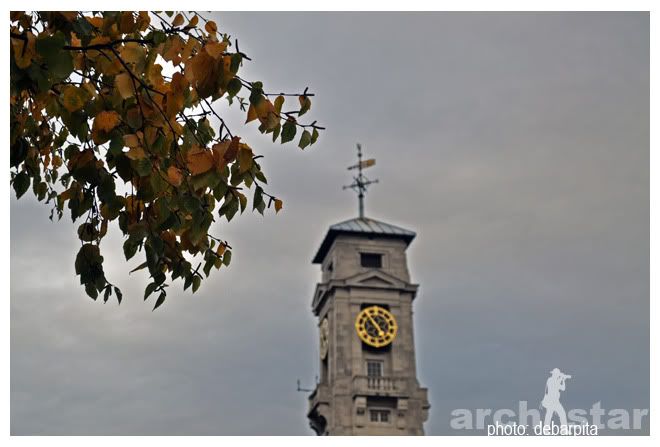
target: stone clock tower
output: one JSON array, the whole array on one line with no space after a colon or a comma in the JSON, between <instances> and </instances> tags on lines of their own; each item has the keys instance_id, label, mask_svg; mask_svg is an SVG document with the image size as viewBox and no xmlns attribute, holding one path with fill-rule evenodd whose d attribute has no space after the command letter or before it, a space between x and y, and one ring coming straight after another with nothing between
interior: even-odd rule
<instances>
[{"instance_id":1,"label":"stone clock tower","mask_svg":"<svg viewBox=\"0 0 660 447\"><path fill-rule=\"evenodd\" d=\"M413 331L412 305L419 285L411 283L405 251L416 233L363 216L363 191L370 182L362 175L362 168L374 165L372 160L362 161L359 150L358 176L352 186L358 190L360 199L360 217L336 224L331 226L312 262L321 265L321 282L317 284L311 308L318 318L320 341L320 372L319 383L309 397L308 416L311 428L319 435L424 435L423 424L428 418L429 405L426 388L422 388L417 380Z\"/></svg>"}]
</instances>

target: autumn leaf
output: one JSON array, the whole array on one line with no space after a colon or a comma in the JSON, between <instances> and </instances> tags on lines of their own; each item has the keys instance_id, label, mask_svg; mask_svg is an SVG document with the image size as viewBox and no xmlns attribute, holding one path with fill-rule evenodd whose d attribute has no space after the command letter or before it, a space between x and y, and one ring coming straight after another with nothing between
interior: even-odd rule
<instances>
[{"instance_id":1,"label":"autumn leaf","mask_svg":"<svg viewBox=\"0 0 660 447\"><path fill-rule=\"evenodd\" d=\"M123 136L124 145L130 148L137 147L139 144L139 140L136 134L129 134Z\"/></svg>"},{"instance_id":2,"label":"autumn leaf","mask_svg":"<svg viewBox=\"0 0 660 447\"><path fill-rule=\"evenodd\" d=\"M184 19L182 14L180 13L178 13L175 17L172 23L172 26L177 27L181 26L184 22Z\"/></svg>"},{"instance_id":3,"label":"autumn leaf","mask_svg":"<svg viewBox=\"0 0 660 447\"><path fill-rule=\"evenodd\" d=\"M63 104L66 109L70 112L74 112L79 110L83 108L86 102L87 98L87 93L84 89L77 87L73 85L67 85L63 90Z\"/></svg>"},{"instance_id":4,"label":"autumn leaf","mask_svg":"<svg viewBox=\"0 0 660 447\"><path fill-rule=\"evenodd\" d=\"M208 42L204 48L209 55L215 59L218 59L226 50L227 46L227 42Z\"/></svg>"},{"instance_id":5,"label":"autumn leaf","mask_svg":"<svg viewBox=\"0 0 660 447\"><path fill-rule=\"evenodd\" d=\"M240 137L233 137L224 155L224 159L229 163L235 160L238 152L239 147Z\"/></svg>"},{"instance_id":6,"label":"autumn leaf","mask_svg":"<svg viewBox=\"0 0 660 447\"><path fill-rule=\"evenodd\" d=\"M309 97L305 95L301 95L300 97L299 95L299 102L301 106L299 113L299 117L300 116L304 114L311 109L311 101Z\"/></svg>"},{"instance_id":7,"label":"autumn leaf","mask_svg":"<svg viewBox=\"0 0 660 447\"><path fill-rule=\"evenodd\" d=\"M208 21L205 25L205 30L210 34L216 34L217 32L217 26L215 22L213 21Z\"/></svg>"},{"instance_id":8,"label":"autumn leaf","mask_svg":"<svg viewBox=\"0 0 660 447\"><path fill-rule=\"evenodd\" d=\"M248 109L246 123L248 123L258 118L258 115L256 109L253 105L250 105Z\"/></svg>"},{"instance_id":9,"label":"autumn leaf","mask_svg":"<svg viewBox=\"0 0 660 447\"><path fill-rule=\"evenodd\" d=\"M276 213L280 211L282 209L283 205L283 204L282 200L278 199L275 199L274 202L274 207L276 211Z\"/></svg>"},{"instance_id":10,"label":"autumn leaf","mask_svg":"<svg viewBox=\"0 0 660 447\"><path fill-rule=\"evenodd\" d=\"M176 186L180 186L183 180L183 175L179 169L174 166L170 166L167 171L167 176L168 180L172 185Z\"/></svg>"},{"instance_id":11,"label":"autumn leaf","mask_svg":"<svg viewBox=\"0 0 660 447\"><path fill-rule=\"evenodd\" d=\"M11 43L15 61L17 66L22 69L29 68L36 53L35 42L36 44L36 38L34 34L30 32L31 33L26 33L26 37L27 41L21 39L13 38L11 39Z\"/></svg>"},{"instance_id":12,"label":"autumn leaf","mask_svg":"<svg viewBox=\"0 0 660 447\"><path fill-rule=\"evenodd\" d=\"M146 158L147 156L143 148L138 146L136 147L131 147L127 153L126 151L126 155L129 159L134 160L140 160Z\"/></svg>"},{"instance_id":13,"label":"autumn leaf","mask_svg":"<svg viewBox=\"0 0 660 447\"><path fill-rule=\"evenodd\" d=\"M125 72L118 74L115 78L115 85L118 91L123 99L127 99L134 96L134 89L133 82L130 75Z\"/></svg>"},{"instance_id":14,"label":"autumn leaf","mask_svg":"<svg viewBox=\"0 0 660 447\"><path fill-rule=\"evenodd\" d=\"M251 149L246 145L242 144L239 149L238 154L239 172L242 173L249 171L252 166L253 161L252 156L253 158L253 153Z\"/></svg>"},{"instance_id":15,"label":"autumn leaf","mask_svg":"<svg viewBox=\"0 0 660 447\"><path fill-rule=\"evenodd\" d=\"M209 151L198 147L194 147L188 153L186 157L187 167L192 175L198 175L209 171L214 165L214 160L212 151Z\"/></svg>"},{"instance_id":16,"label":"autumn leaf","mask_svg":"<svg viewBox=\"0 0 660 447\"><path fill-rule=\"evenodd\" d=\"M115 128L119 124L121 117L117 112L113 111L100 111L94 119L93 128L104 132L108 132Z\"/></svg>"}]
</instances>

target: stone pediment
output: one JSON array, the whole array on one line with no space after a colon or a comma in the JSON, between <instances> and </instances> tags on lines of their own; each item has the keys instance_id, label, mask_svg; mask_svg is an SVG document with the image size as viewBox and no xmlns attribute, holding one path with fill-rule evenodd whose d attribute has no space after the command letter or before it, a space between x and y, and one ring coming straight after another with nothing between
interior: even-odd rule
<instances>
[{"instance_id":1,"label":"stone pediment","mask_svg":"<svg viewBox=\"0 0 660 447\"><path fill-rule=\"evenodd\" d=\"M317 313L322 303L331 291L336 288L357 287L379 289L392 289L410 291L413 295L413 300L419 285L407 282L386 273L380 270L374 269L342 279L334 279L327 282L317 284L314 294L312 303L312 307L315 313Z\"/></svg>"},{"instance_id":2,"label":"stone pediment","mask_svg":"<svg viewBox=\"0 0 660 447\"><path fill-rule=\"evenodd\" d=\"M380 270L374 270L376 269L360 273L342 280L348 286L359 286L385 288L405 288L410 285L410 284L400 279L386 273Z\"/></svg>"}]
</instances>

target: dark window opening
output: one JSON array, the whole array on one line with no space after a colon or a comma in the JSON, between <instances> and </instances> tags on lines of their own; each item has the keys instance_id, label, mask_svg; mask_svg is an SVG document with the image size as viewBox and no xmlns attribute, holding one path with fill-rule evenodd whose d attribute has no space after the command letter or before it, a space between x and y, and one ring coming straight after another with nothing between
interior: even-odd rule
<instances>
[{"instance_id":1,"label":"dark window opening","mask_svg":"<svg viewBox=\"0 0 660 447\"><path fill-rule=\"evenodd\" d=\"M390 412L389 410L371 410L369 411L370 415L370 421L373 422L389 423L389 418Z\"/></svg>"},{"instance_id":2,"label":"dark window opening","mask_svg":"<svg viewBox=\"0 0 660 447\"><path fill-rule=\"evenodd\" d=\"M383 362L381 361L368 361L367 364L367 376L373 378L378 377L382 377L383 375Z\"/></svg>"},{"instance_id":3,"label":"dark window opening","mask_svg":"<svg viewBox=\"0 0 660 447\"><path fill-rule=\"evenodd\" d=\"M373 268L382 268L382 254L368 253L361 253L361 263L362 267Z\"/></svg>"}]
</instances>

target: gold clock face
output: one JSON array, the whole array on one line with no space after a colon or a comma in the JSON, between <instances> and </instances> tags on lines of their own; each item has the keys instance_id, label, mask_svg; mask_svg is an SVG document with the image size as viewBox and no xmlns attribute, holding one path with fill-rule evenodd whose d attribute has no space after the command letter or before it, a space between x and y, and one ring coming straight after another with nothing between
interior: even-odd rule
<instances>
[{"instance_id":1,"label":"gold clock face","mask_svg":"<svg viewBox=\"0 0 660 447\"><path fill-rule=\"evenodd\" d=\"M321 359L325 359L328 353L329 343L329 326L328 319L324 318L320 325L320 355Z\"/></svg>"},{"instance_id":2,"label":"gold clock face","mask_svg":"<svg viewBox=\"0 0 660 447\"><path fill-rule=\"evenodd\" d=\"M367 344L373 347L379 348L389 345L393 341L396 336L398 327L394 316L387 310L379 306L374 305L366 308L361 311L356 318L355 327L359 338Z\"/></svg>"}]
</instances>

